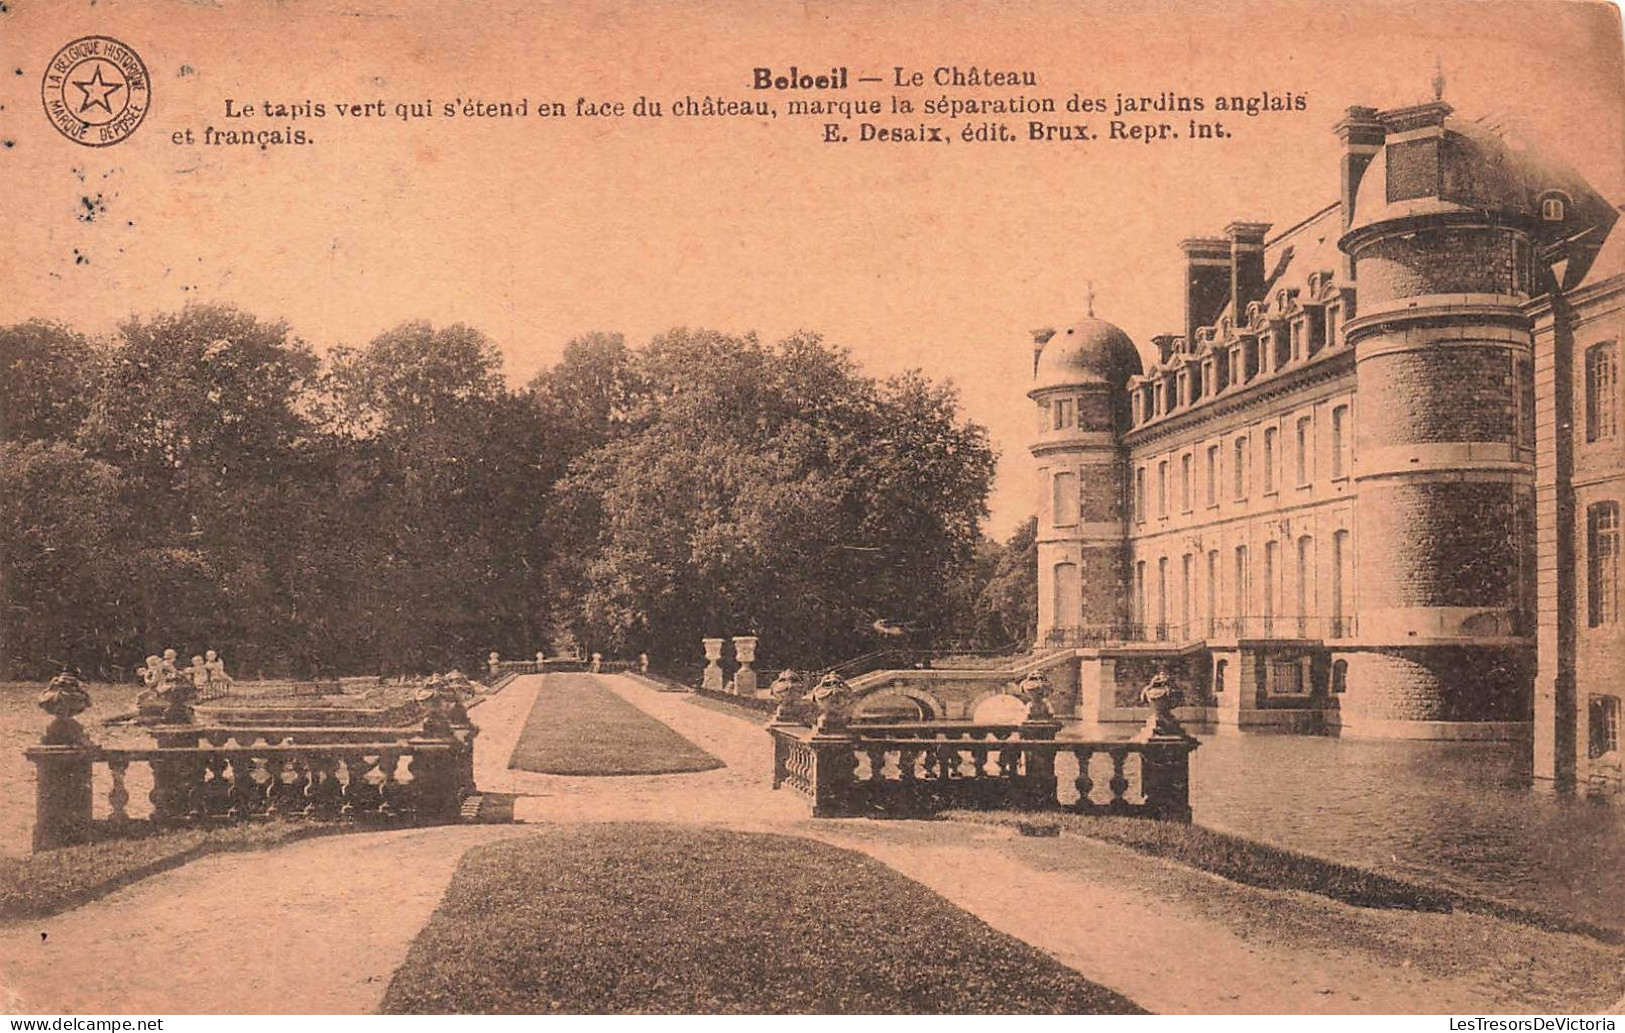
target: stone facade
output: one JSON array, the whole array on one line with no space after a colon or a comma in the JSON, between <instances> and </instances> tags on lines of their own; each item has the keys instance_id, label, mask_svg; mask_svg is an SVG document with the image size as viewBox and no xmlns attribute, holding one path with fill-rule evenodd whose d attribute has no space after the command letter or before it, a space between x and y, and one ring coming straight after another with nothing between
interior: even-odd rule
<instances>
[{"instance_id":1,"label":"stone facade","mask_svg":"<svg viewBox=\"0 0 1625 1033\"><path fill-rule=\"evenodd\" d=\"M1608 743L1590 724L1620 720L1602 670L1620 670L1617 583L1595 590L1581 584L1591 567L1618 578L1619 439L1555 445L1561 427L1585 428L1571 384L1585 379L1587 341L1619 339L1619 277L1597 286L1592 266L1619 213L1568 169L1505 142L1498 127L1459 119L1440 101L1390 111L1353 107L1335 129L1344 147L1337 201L1273 236L1267 223L1233 222L1220 235L1181 242L1187 270L1183 333L1155 337L1144 357L1115 327L1093 318L1066 330L1035 333L1035 401L1039 408L1039 648L1074 649L1088 672L1172 662L1219 724L1291 727L1384 737L1525 738L1538 694L1568 725L1543 715L1537 736L1552 759L1582 755ZM1123 709L1115 683L1076 715L1100 718ZM1580 561L1588 535L1601 540L1601 564ZM1617 400L1605 412L1606 434L1615 434ZM1618 397L1617 354L1604 372Z\"/></svg>"}]
</instances>

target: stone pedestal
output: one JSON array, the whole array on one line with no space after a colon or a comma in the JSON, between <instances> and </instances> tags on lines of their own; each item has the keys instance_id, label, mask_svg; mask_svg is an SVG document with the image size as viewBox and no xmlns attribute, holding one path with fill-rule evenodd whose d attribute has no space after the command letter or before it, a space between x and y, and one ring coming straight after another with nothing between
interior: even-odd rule
<instances>
[{"instance_id":1,"label":"stone pedestal","mask_svg":"<svg viewBox=\"0 0 1625 1033\"><path fill-rule=\"evenodd\" d=\"M755 697L758 689L757 673L753 668L758 638L751 636L736 636L732 639L735 649L736 657L740 665L734 676L733 687L735 695Z\"/></svg>"},{"instance_id":2,"label":"stone pedestal","mask_svg":"<svg viewBox=\"0 0 1625 1033\"><path fill-rule=\"evenodd\" d=\"M702 638L702 644L707 665L703 673L701 686L704 690L720 692L724 689L723 673L720 663L725 639L719 638Z\"/></svg>"},{"instance_id":3,"label":"stone pedestal","mask_svg":"<svg viewBox=\"0 0 1625 1033\"><path fill-rule=\"evenodd\" d=\"M92 813L92 767L96 749L87 745L39 745L28 749L25 756L37 766L36 815L32 844L36 852L89 841Z\"/></svg>"}]
</instances>

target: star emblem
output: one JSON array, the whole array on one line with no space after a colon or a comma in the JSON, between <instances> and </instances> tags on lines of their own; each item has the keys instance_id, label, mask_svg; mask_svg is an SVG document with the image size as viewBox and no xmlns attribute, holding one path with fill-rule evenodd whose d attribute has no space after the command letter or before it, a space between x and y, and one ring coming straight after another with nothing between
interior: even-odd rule
<instances>
[{"instance_id":1,"label":"star emblem","mask_svg":"<svg viewBox=\"0 0 1625 1033\"><path fill-rule=\"evenodd\" d=\"M112 93L125 87L123 83L109 83L102 79L102 65L98 63L94 67L91 79L84 81L73 80L73 85L80 90L85 98L78 110L81 114L95 107L99 107L112 114L112 109L108 99Z\"/></svg>"}]
</instances>

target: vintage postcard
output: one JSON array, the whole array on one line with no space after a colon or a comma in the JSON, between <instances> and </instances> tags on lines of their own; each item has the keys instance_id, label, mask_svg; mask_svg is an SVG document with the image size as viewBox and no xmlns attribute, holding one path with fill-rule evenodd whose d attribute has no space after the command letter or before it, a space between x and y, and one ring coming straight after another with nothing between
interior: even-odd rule
<instances>
[{"instance_id":1,"label":"vintage postcard","mask_svg":"<svg viewBox=\"0 0 1625 1033\"><path fill-rule=\"evenodd\" d=\"M1622 520L1625 497L1625 55L1617 6L1574 0L1150 0L604 0L0 0L0 1006L15 1030L154 1029L198 1015L786 1014L1397 1015L1423 1029L1613 1030L1625 1005Z\"/></svg>"}]
</instances>

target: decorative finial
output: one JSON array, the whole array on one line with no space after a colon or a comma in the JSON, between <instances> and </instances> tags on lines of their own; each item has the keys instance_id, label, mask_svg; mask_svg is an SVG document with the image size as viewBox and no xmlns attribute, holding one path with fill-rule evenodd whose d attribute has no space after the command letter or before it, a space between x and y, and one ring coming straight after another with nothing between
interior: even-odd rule
<instances>
[{"instance_id":1,"label":"decorative finial","mask_svg":"<svg viewBox=\"0 0 1625 1033\"><path fill-rule=\"evenodd\" d=\"M1442 58L1436 55L1436 71L1432 83L1436 103L1440 100L1441 102L1446 83L1442 67Z\"/></svg>"},{"instance_id":2,"label":"decorative finial","mask_svg":"<svg viewBox=\"0 0 1625 1033\"><path fill-rule=\"evenodd\" d=\"M1092 280L1086 282L1086 294L1087 318L1094 318L1094 301L1095 295Z\"/></svg>"}]
</instances>

